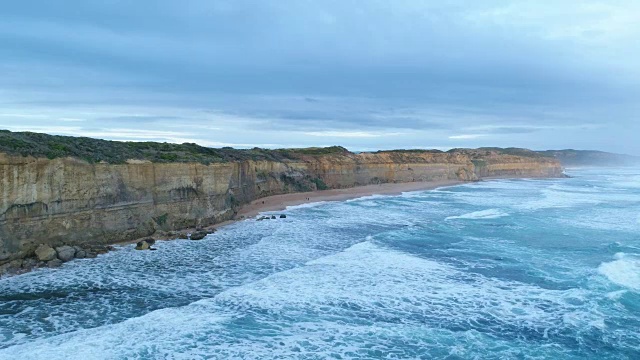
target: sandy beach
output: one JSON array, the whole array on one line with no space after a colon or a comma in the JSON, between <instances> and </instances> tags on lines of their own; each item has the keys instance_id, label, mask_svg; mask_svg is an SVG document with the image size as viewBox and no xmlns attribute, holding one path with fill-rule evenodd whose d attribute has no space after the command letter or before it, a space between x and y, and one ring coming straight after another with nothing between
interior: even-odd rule
<instances>
[{"instance_id":1,"label":"sandy beach","mask_svg":"<svg viewBox=\"0 0 640 360\"><path fill-rule=\"evenodd\" d=\"M372 195L398 195L404 192L427 190L433 189L444 186L449 186L463 183L462 181L454 180L444 180L440 181L401 183L390 183L362 186L352 188L325 190L309 192L284 194L261 198L243 206L236 217L237 219L254 217L262 212L283 210L290 206L323 201L342 201Z\"/></svg>"},{"instance_id":2,"label":"sandy beach","mask_svg":"<svg viewBox=\"0 0 640 360\"><path fill-rule=\"evenodd\" d=\"M232 223L254 217L263 212L268 212L284 210L289 206L325 201L342 201L372 195L399 195L404 192L429 190L445 186L449 186L466 183L458 180L443 180L441 181L418 182L404 183L390 183L362 186L350 188L312 191L310 192L292 193L277 195L261 198L250 203L242 206L234 219L229 220L209 226L208 228L219 228ZM156 240L172 240L176 238L175 233L191 233L197 230L194 228L185 228L168 233L158 232L150 236ZM149 237L145 237L136 239L112 243L114 245L121 245L134 243Z\"/></svg>"}]
</instances>

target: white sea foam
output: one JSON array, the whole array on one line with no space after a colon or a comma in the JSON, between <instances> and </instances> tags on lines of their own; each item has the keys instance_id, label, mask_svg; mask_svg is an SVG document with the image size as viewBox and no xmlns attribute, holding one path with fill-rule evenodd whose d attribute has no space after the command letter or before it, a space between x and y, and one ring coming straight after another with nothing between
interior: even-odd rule
<instances>
[{"instance_id":1,"label":"white sea foam","mask_svg":"<svg viewBox=\"0 0 640 360\"><path fill-rule=\"evenodd\" d=\"M302 358L313 357L372 358L372 349L378 349L379 354L394 352L397 358L418 358L430 348L476 358L493 345L501 336L490 336L514 329L528 328L535 332L553 332L568 328L602 328L601 316L580 305L571 305L566 299L585 299L585 290L553 291L522 283L498 280L460 271L450 266L381 247L368 240L336 254L309 261L301 267L279 272L257 281L230 288L211 298L198 301L183 307L163 309L118 323L46 338L0 350L0 358L49 359L182 358ZM572 314L566 321L559 321L564 314ZM530 344L532 353L543 350ZM462 326L472 330L461 332L456 329ZM511 346L501 346L506 352Z\"/></svg>"},{"instance_id":2,"label":"white sea foam","mask_svg":"<svg viewBox=\"0 0 640 360\"><path fill-rule=\"evenodd\" d=\"M473 186L480 187L483 189L502 190L521 190L526 189L529 185L525 179L519 179L517 180L497 180L485 181L478 183L468 184Z\"/></svg>"},{"instance_id":3,"label":"white sea foam","mask_svg":"<svg viewBox=\"0 0 640 360\"><path fill-rule=\"evenodd\" d=\"M140 317L128 319L120 323L89 329L84 329L48 338L44 338L25 344L15 346L0 350L0 359L79 359L139 359L163 357L180 358L174 354L183 353L184 358L194 358L190 348L195 347L194 338L205 331L215 331L230 317L222 313L214 313L211 307L201 303L195 303L188 306L176 309L172 308L157 310ZM166 352L157 353L158 348L165 349Z\"/></svg>"},{"instance_id":4,"label":"white sea foam","mask_svg":"<svg viewBox=\"0 0 640 360\"><path fill-rule=\"evenodd\" d=\"M640 230L640 220L637 221L634 214L627 208L621 207L617 207L615 208L602 208L598 210L597 216L590 212L582 213L577 212L569 214L568 216L556 219L558 221L564 224L583 229L587 228L601 230L615 230L635 232Z\"/></svg>"},{"instance_id":5,"label":"white sea foam","mask_svg":"<svg viewBox=\"0 0 640 360\"><path fill-rule=\"evenodd\" d=\"M638 315L611 301L637 290L630 286L608 288L601 286L612 278L633 285L625 275L633 269L635 237L622 233L617 256L600 266L600 277L581 255L561 246L548 249L542 240L502 234L502 227L470 226L460 230L440 221L448 215L467 220L512 216L522 229L532 224L512 207L535 200L551 182L570 181L504 181L473 184L460 189L389 198L372 198L346 202L304 204L286 221L232 223L205 242L178 241L157 243L158 252L134 252L130 245L95 259L73 261L56 270L46 269L0 282L3 293L41 297L48 292L54 293L45 299L31 300L18 314L0 317L0 359L89 359L300 358L485 358L489 352L497 358L579 358L593 353L578 344L586 343L639 352L640 336L623 325L637 321ZM594 197L555 187L548 190L549 197L566 195L572 198L545 205L575 204L579 196ZM568 233L567 241L579 237L569 228L553 228L559 224L550 222L540 236ZM585 238L568 246L597 246L600 240ZM600 207L579 207L585 216L602 213ZM598 281L583 281L583 273L594 277ZM0 308L11 311L19 300ZM618 215L613 211L605 216L607 222ZM467 213L470 205L485 210ZM88 289L86 296L75 291L79 288ZM624 218L635 223L635 213ZM9 330L8 341L3 341L4 330ZM327 208L304 210L321 204ZM420 245L428 245L428 251L421 252ZM595 198L606 203L606 195Z\"/></svg>"},{"instance_id":6,"label":"white sea foam","mask_svg":"<svg viewBox=\"0 0 640 360\"><path fill-rule=\"evenodd\" d=\"M465 219L475 220L477 219L481 220L482 219L492 219L509 216L510 215L497 209L488 209L486 210L478 211L464 214L457 216L450 216L444 219L446 220Z\"/></svg>"},{"instance_id":7,"label":"white sea foam","mask_svg":"<svg viewBox=\"0 0 640 360\"><path fill-rule=\"evenodd\" d=\"M549 188L545 189L541 190L541 197L537 196L531 200L520 204L515 204L515 208L527 210L537 210L551 208L569 208L581 205L595 205L603 202L592 195L556 190Z\"/></svg>"},{"instance_id":8,"label":"white sea foam","mask_svg":"<svg viewBox=\"0 0 640 360\"><path fill-rule=\"evenodd\" d=\"M303 209L316 207L324 205L330 203L326 201L319 201L317 202L305 203L297 205L291 205L286 207L286 210L289 211L299 209Z\"/></svg>"},{"instance_id":9,"label":"white sea foam","mask_svg":"<svg viewBox=\"0 0 640 360\"><path fill-rule=\"evenodd\" d=\"M611 282L636 291L640 291L640 258L623 253L617 253L614 257L616 260L610 262L602 263L598 269L599 273L607 277Z\"/></svg>"},{"instance_id":10,"label":"white sea foam","mask_svg":"<svg viewBox=\"0 0 640 360\"><path fill-rule=\"evenodd\" d=\"M400 196L404 198L419 198L424 197L429 195L429 192L432 190L421 190L417 191L412 191L402 192Z\"/></svg>"},{"instance_id":11,"label":"white sea foam","mask_svg":"<svg viewBox=\"0 0 640 360\"><path fill-rule=\"evenodd\" d=\"M374 200L382 199L386 199L393 196L394 195L371 194L373 195L368 195L359 197L357 198L345 200L345 202L349 203L350 202L356 202Z\"/></svg>"},{"instance_id":12,"label":"white sea foam","mask_svg":"<svg viewBox=\"0 0 640 360\"><path fill-rule=\"evenodd\" d=\"M558 315L568 310L578 313L584 321L578 325L582 326L599 319L584 312L584 308L567 304L566 298L585 299L584 291L577 289L562 291L545 290L535 286L486 278L482 276L459 271L447 265L383 248L368 241L354 245L343 252L307 262L306 266L276 274L245 287L230 289L215 299L227 303L241 303L250 308L257 306L265 311L279 313L294 308L304 308L307 314L327 314L333 316L349 318L354 311L376 317L405 319L408 323L415 314L421 314L419 321L429 323L445 318L452 322L467 323L477 321L495 322L496 327L507 326L511 321L532 326L557 326L554 322Z\"/></svg>"},{"instance_id":13,"label":"white sea foam","mask_svg":"<svg viewBox=\"0 0 640 360\"><path fill-rule=\"evenodd\" d=\"M613 291L606 294L606 297L612 300L619 300L623 295L627 293L627 290L616 290L618 291Z\"/></svg>"}]
</instances>

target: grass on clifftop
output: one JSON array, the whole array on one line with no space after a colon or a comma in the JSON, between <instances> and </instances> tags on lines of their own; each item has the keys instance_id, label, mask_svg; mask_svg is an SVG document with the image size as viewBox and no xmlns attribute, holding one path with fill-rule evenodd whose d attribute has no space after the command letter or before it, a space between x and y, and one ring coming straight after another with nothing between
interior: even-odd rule
<instances>
[{"instance_id":1,"label":"grass on clifftop","mask_svg":"<svg viewBox=\"0 0 640 360\"><path fill-rule=\"evenodd\" d=\"M185 162L213 163L248 160L268 160L279 161L291 159L298 159L304 156L335 154L349 154L348 150L342 147L336 146L324 148L290 149L271 150L258 148L248 149L234 149L229 147L219 148L210 148L191 143L178 144L151 142L128 142L112 141L81 137L59 136L29 132L12 132L5 130L0 130L0 152L16 155L50 158L73 157L82 159L91 163L105 162L113 164L121 164L130 159L145 160L158 163Z\"/></svg>"},{"instance_id":2,"label":"grass on clifftop","mask_svg":"<svg viewBox=\"0 0 640 360\"><path fill-rule=\"evenodd\" d=\"M193 143L185 143L181 144L150 142L130 142L112 141L81 137L59 136L29 132L11 132L7 130L0 130L0 152L16 155L50 158L73 157L92 163L105 162L113 164L121 164L131 159L151 161L157 163L188 162L196 162L205 164L249 160L267 160L276 161L297 160L311 156L338 155L353 155L353 153L341 146L281 149L272 150L258 148L248 149L234 149L229 147L217 148L204 147ZM547 155L525 149L515 148L482 148L478 149L452 149L446 152L451 153L460 152L471 156L480 158L492 153L513 155L529 157L543 157ZM443 153L439 150L428 150L412 149L410 150L387 150L376 152L396 154Z\"/></svg>"},{"instance_id":3,"label":"grass on clifftop","mask_svg":"<svg viewBox=\"0 0 640 360\"><path fill-rule=\"evenodd\" d=\"M507 148L491 147L483 147L476 149L471 149L457 148L446 151L450 153L455 152L460 152L465 153L473 157L476 156L482 157L487 156L493 153L500 155L510 155L524 157L535 157L533 158L548 157L540 153L528 149L511 147Z\"/></svg>"}]
</instances>

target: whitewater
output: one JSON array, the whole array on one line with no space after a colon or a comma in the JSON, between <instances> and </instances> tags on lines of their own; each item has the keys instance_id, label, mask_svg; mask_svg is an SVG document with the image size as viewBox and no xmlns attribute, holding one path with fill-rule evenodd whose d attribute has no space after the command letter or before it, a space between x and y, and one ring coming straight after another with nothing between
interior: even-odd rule
<instances>
[{"instance_id":1,"label":"whitewater","mask_svg":"<svg viewBox=\"0 0 640 360\"><path fill-rule=\"evenodd\" d=\"M568 169L569 179L527 179L486 181L394 196L373 196L342 202L328 202L287 208L287 218L264 221L245 220L226 226L201 241L176 240L157 242L158 251L135 251L132 244L94 259L74 260L57 269L40 269L26 274L0 279L0 359L432 359L640 359L640 169Z\"/></svg>"}]
</instances>

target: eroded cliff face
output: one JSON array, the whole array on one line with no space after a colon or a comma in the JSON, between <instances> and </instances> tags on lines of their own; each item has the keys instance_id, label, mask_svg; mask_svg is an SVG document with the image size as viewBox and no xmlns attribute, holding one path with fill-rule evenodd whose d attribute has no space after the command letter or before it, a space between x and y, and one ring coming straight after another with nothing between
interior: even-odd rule
<instances>
[{"instance_id":1,"label":"eroded cliff face","mask_svg":"<svg viewBox=\"0 0 640 360\"><path fill-rule=\"evenodd\" d=\"M151 235L156 231L208 225L231 219L239 206L261 197L283 193L332 188L345 188L376 183L428 181L451 179L470 181L493 176L536 177L554 177L563 174L559 163L552 159L492 154L413 152L393 152L301 156L299 160L273 161L258 161L250 160L206 165L197 163L154 163L133 160L126 164L92 164L72 158L47 159L0 154L0 264L32 255L39 244L55 246L121 242Z\"/></svg>"}]
</instances>

